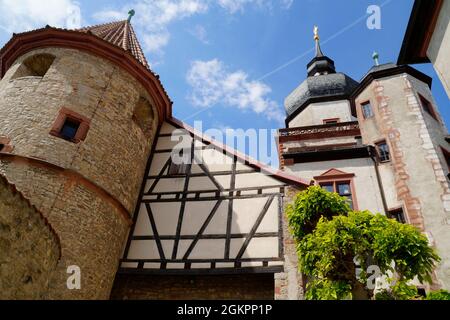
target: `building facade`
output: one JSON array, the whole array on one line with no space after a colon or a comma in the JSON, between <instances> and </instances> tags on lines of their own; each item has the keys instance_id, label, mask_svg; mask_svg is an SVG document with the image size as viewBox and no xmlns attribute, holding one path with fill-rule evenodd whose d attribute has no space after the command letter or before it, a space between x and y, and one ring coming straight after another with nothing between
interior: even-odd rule
<instances>
[{"instance_id":1,"label":"building facade","mask_svg":"<svg viewBox=\"0 0 450 320\"><path fill-rule=\"evenodd\" d=\"M449 98L450 98L450 68L448 65L448 58L450 55L450 2L447 0L415 0L413 8L398 60L398 64L406 64L427 63L431 62Z\"/></svg>"},{"instance_id":2,"label":"building facade","mask_svg":"<svg viewBox=\"0 0 450 320\"><path fill-rule=\"evenodd\" d=\"M284 216L284 206L299 191L315 183L348 198L354 209L380 212L417 227L427 234L444 261L436 273L436 285L449 289L450 195L447 177L450 154L446 130L431 94L431 79L413 68L391 64L373 66L360 83L336 71L334 61L323 54L316 34L316 55L308 65L308 77L286 100L286 128L279 130L280 170L275 170L205 136L172 116L172 103L157 75L150 70L129 20L74 30L45 28L15 35L0 51L0 215L2 242L0 277L2 281L0 298L91 299L301 299L303 295L302 277L298 272L294 241L290 237ZM38 249L16 256L32 239L13 235L25 233L23 222L31 219ZM80 287L70 287L71 275L79 276ZM15 207L10 205L15 193L20 200ZM12 259L20 261L20 268L13 268Z\"/></svg>"},{"instance_id":3,"label":"building facade","mask_svg":"<svg viewBox=\"0 0 450 320\"><path fill-rule=\"evenodd\" d=\"M281 170L299 176L317 185L346 197L354 210L366 210L382 213L403 223L412 224L424 232L443 260L436 272L434 287L450 288L450 258L448 248L450 241L450 225L449 152L448 133L431 93L431 78L407 65L399 66L391 63L379 65L377 55L373 56L376 62L359 83L342 73L336 72L334 62L322 53L318 37L316 35L316 55L307 66L307 79L285 99L286 114L286 128L279 130L278 138Z\"/></svg>"}]
</instances>

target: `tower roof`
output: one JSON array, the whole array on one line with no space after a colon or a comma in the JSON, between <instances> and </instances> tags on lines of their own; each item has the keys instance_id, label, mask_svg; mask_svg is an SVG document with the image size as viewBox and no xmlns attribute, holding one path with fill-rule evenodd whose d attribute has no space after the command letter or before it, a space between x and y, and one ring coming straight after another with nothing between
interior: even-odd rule
<instances>
[{"instance_id":1,"label":"tower roof","mask_svg":"<svg viewBox=\"0 0 450 320\"><path fill-rule=\"evenodd\" d=\"M302 82L285 100L285 108L287 116L286 121L286 125L297 115L305 109L310 103L340 100L347 99L354 89L357 87L358 83L350 77L343 73L336 72L334 61L325 55L324 55L320 46L320 38L318 34L318 27L314 26L315 56L307 65L307 79Z\"/></svg>"},{"instance_id":2,"label":"tower roof","mask_svg":"<svg viewBox=\"0 0 450 320\"><path fill-rule=\"evenodd\" d=\"M129 20L125 20L121 21L113 22L103 24L86 27L76 30L78 31L87 33L91 33L98 37L102 38L104 40L125 50L130 52L134 57L146 67L148 68L149 66L139 42L132 26Z\"/></svg>"}]
</instances>

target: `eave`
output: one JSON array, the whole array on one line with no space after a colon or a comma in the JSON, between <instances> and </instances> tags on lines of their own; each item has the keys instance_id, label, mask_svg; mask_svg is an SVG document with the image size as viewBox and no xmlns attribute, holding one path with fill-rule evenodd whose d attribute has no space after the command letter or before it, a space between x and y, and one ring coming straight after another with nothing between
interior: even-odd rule
<instances>
[{"instance_id":1,"label":"eave","mask_svg":"<svg viewBox=\"0 0 450 320\"><path fill-rule=\"evenodd\" d=\"M397 64L409 64L424 63L431 62L427 56L427 50L436 25L437 19L443 3L443 0L416 0L414 4L403 42L402 45Z\"/></svg>"}]
</instances>

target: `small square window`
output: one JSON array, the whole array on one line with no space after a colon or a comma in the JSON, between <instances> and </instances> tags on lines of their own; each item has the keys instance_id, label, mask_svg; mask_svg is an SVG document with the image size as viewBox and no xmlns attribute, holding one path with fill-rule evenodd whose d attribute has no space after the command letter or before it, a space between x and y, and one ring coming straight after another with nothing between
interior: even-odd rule
<instances>
[{"instance_id":1,"label":"small square window","mask_svg":"<svg viewBox=\"0 0 450 320\"><path fill-rule=\"evenodd\" d=\"M437 116L431 103L431 102L426 99L421 95L419 93L419 97L421 105L425 112L427 113L436 120L438 120Z\"/></svg>"},{"instance_id":2,"label":"small square window","mask_svg":"<svg viewBox=\"0 0 450 320\"><path fill-rule=\"evenodd\" d=\"M4 144L0 144L0 153L5 147L5 145Z\"/></svg>"},{"instance_id":3,"label":"small square window","mask_svg":"<svg viewBox=\"0 0 450 320\"><path fill-rule=\"evenodd\" d=\"M366 102L362 104L361 105L363 116L366 119L370 118L374 116L370 102Z\"/></svg>"},{"instance_id":4,"label":"small square window","mask_svg":"<svg viewBox=\"0 0 450 320\"><path fill-rule=\"evenodd\" d=\"M376 146L378 154L379 161L382 162L386 162L390 161L390 154L389 147L386 142L387 141L384 141L377 143Z\"/></svg>"},{"instance_id":5,"label":"small square window","mask_svg":"<svg viewBox=\"0 0 450 320\"><path fill-rule=\"evenodd\" d=\"M323 120L323 124L336 124L340 122L340 119L338 118L335 118L331 119L325 119Z\"/></svg>"},{"instance_id":6,"label":"small square window","mask_svg":"<svg viewBox=\"0 0 450 320\"><path fill-rule=\"evenodd\" d=\"M392 219L394 219L399 222L405 224L406 222L405 215L404 217L403 209L399 208L399 209L392 210L388 212L388 217Z\"/></svg>"},{"instance_id":7,"label":"small square window","mask_svg":"<svg viewBox=\"0 0 450 320\"><path fill-rule=\"evenodd\" d=\"M169 169L169 175L178 176L183 176L187 174L187 164L178 164L171 162Z\"/></svg>"},{"instance_id":8,"label":"small square window","mask_svg":"<svg viewBox=\"0 0 450 320\"><path fill-rule=\"evenodd\" d=\"M69 141L73 143L79 143L85 140L90 126L90 120L87 118L67 108L62 107L55 120L51 129L50 134L56 137Z\"/></svg>"},{"instance_id":9,"label":"small square window","mask_svg":"<svg viewBox=\"0 0 450 320\"><path fill-rule=\"evenodd\" d=\"M60 132L61 137L67 140L71 140L75 139L77 133L80 126L80 122L76 120L70 118L66 118Z\"/></svg>"}]
</instances>

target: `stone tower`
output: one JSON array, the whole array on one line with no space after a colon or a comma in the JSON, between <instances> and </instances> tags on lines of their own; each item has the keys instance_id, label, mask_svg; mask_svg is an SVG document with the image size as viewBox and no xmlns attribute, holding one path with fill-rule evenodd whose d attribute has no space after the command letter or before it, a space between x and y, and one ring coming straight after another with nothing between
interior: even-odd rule
<instances>
[{"instance_id":1,"label":"stone tower","mask_svg":"<svg viewBox=\"0 0 450 320\"><path fill-rule=\"evenodd\" d=\"M171 103L158 78L149 68L129 20L72 31L48 27L16 35L0 50L0 171L45 217L60 238L61 258L50 278L50 288L44 297L63 299L108 299L130 225L155 133L162 122L171 112ZM67 283L69 266L79 266L81 273L81 290L68 290Z\"/></svg>"},{"instance_id":2,"label":"stone tower","mask_svg":"<svg viewBox=\"0 0 450 320\"><path fill-rule=\"evenodd\" d=\"M450 187L449 182L450 146L447 138L448 132L431 93L431 78L406 65L384 64L373 67L364 78L359 87L353 94L353 107L359 122L363 144L374 146L379 154L379 169L389 213L401 208L404 221L415 226L427 235L431 245L435 246L442 261L436 272L437 279L436 284L448 290L450 286L450 253L448 249L450 242ZM388 161L383 161L386 156L382 146L386 146Z\"/></svg>"}]
</instances>

